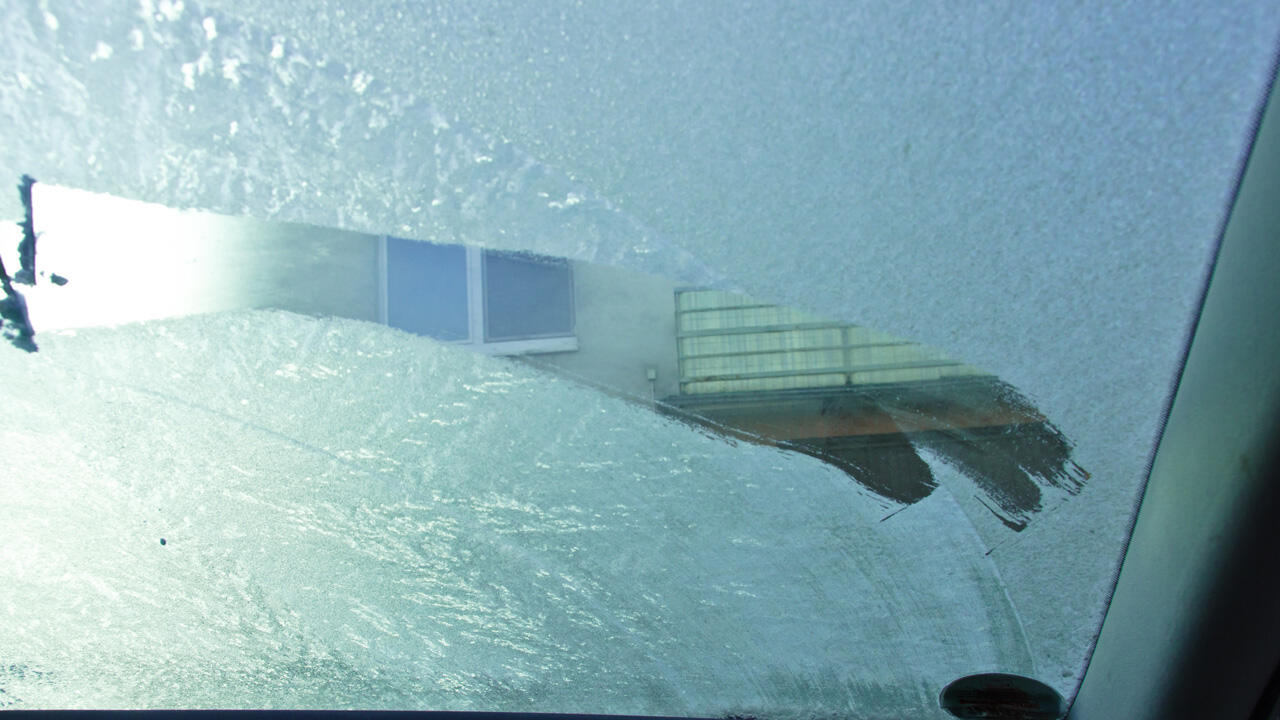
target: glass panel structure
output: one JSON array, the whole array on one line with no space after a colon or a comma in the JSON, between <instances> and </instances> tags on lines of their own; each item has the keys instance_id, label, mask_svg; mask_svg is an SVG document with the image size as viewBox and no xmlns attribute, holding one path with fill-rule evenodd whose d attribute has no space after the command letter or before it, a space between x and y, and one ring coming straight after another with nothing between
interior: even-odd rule
<instances>
[{"instance_id":1,"label":"glass panel structure","mask_svg":"<svg viewBox=\"0 0 1280 720\"><path fill-rule=\"evenodd\" d=\"M484 295L486 340L512 340L570 335L573 331L573 288L569 266L562 260L525 254L484 252Z\"/></svg>"},{"instance_id":2,"label":"glass panel structure","mask_svg":"<svg viewBox=\"0 0 1280 720\"><path fill-rule=\"evenodd\" d=\"M468 298L465 248L457 245L440 245L397 238L386 238L387 266L387 321L391 326L444 341L460 341L468 339Z\"/></svg>"}]
</instances>

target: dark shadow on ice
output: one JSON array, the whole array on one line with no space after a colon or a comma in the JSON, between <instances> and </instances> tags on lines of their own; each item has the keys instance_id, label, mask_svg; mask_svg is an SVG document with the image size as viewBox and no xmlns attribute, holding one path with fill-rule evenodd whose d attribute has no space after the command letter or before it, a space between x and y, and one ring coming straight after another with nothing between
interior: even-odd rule
<instances>
[{"instance_id":1,"label":"dark shadow on ice","mask_svg":"<svg viewBox=\"0 0 1280 720\"><path fill-rule=\"evenodd\" d=\"M668 412L727 434L808 454L843 470L860 485L892 503L908 506L930 496L943 481L958 498L973 496L1009 529L1021 531L1042 507L1044 491L1050 488L1071 495L1079 492L1088 476L1071 458L1072 444L1022 393L990 373L931 348L882 331L715 289L679 288L675 292L676 386L660 403ZM937 477L939 459L969 480L953 486L957 476Z\"/></svg>"},{"instance_id":2,"label":"dark shadow on ice","mask_svg":"<svg viewBox=\"0 0 1280 720\"><path fill-rule=\"evenodd\" d=\"M25 212L23 221L19 224L22 230L22 238L18 247L20 267L13 277L13 282L26 285L34 285L36 281L36 242L37 238L34 228L34 218L32 198L32 189L36 181L31 176L23 174L20 179L18 189Z\"/></svg>"},{"instance_id":3,"label":"dark shadow on ice","mask_svg":"<svg viewBox=\"0 0 1280 720\"><path fill-rule=\"evenodd\" d=\"M1071 459L1073 444L1020 393L994 376L978 376L935 381L666 398L669 412L724 432L725 428L741 431L737 436L805 453L842 469L857 483L888 500L909 505L930 496L939 482L919 451L928 450L968 477L982 494L978 498L1006 527L1020 532L1042 506L1042 488L1051 487L1075 495L1090 476Z\"/></svg>"},{"instance_id":4,"label":"dark shadow on ice","mask_svg":"<svg viewBox=\"0 0 1280 720\"><path fill-rule=\"evenodd\" d=\"M3 297L0 297L0 334L16 347L33 353L38 349L34 341L34 330L31 325L24 296L14 288L11 280L4 267L2 259L0 262L0 288L3 292Z\"/></svg>"},{"instance_id":5,"label":"dark shadow on ice","mask_svg":"<svg viewBox=\"0 0 1280 720\"><path fill-rule=\"evenodd\" d=\"M0 259L0 291L4 292L0 300L0 334L16 347L33 353L38 349L34 341L34 329L31 324L25 297L13 287L14 283L33 285L35 281L35 237L31 196L31 190L35 180L24 174L18 187L25 209L25 219L19 224L23 232L18 247L20 266L11 278Z\"/></svg>"}]
</instances>

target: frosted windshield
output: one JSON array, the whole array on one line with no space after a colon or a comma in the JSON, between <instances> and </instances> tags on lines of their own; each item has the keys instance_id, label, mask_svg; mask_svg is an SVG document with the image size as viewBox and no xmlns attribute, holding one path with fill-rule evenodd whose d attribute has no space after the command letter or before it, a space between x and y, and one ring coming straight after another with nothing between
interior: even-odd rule
<instances>
[{"instance_id":1,"label":"frosted windshield","mask_svg":"<svg viewBox=\"0 0 1280 720\"><path fill-rule=\"evenodd\" d=\"M78 3L50 0L0 11L15 41L0 47L0 105L14 122L0 159L0 179L33 175L40 249L30 273L5 289L0 567L0 703L10 707L356 707L722 714L938 715L937 691L960 675L996 670L1036 677L1070 697L1088 656L1274 54L1279 21L1267 3L958 9L948 5L480 4L104 0L89 14ZM155 209L136 217L72 188L223 216ZM12 225L0 255L14 281L28 268ZM19 192L0 192L0 214L21 220Z\"/></svg>"}]
</instances>

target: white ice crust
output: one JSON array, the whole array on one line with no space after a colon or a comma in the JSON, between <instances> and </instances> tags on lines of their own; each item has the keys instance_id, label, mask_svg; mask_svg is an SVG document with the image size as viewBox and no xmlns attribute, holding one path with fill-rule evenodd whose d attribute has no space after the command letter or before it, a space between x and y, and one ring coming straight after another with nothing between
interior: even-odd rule
<instances>
[{"instance_id":1,"label":"white ice crust","mask_svg":"<svg viewBox=\"0 0 1280 720\"><path fill-rule=\"evenodd\" d=\"M976 667L1034 673L1030 650L993 565L958 507L943 492L882 523L887 508L834 468L800 454L728 442L635 405L522 366L366 323L254 311L44 335L39 354L4 353L0 368L7 404L23 421L4 426L7 481L0 486L5 630L0 636L0 700L29 707L339 707L711 714L800 711L888 713L934 705L937 690L927 678L956 676Z\"/></svg>"}]
</instances>

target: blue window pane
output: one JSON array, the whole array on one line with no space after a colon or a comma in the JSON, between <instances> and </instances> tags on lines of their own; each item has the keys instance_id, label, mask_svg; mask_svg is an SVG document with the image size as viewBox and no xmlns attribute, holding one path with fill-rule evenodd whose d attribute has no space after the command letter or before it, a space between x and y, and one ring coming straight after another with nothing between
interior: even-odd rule
<instances>
[{"instance_id":1,"label":"blue window pane","mask_svg":"<svg viewBox=\"0 0 1280 720\"><path fill-rule=\"evenodd\" d=\"M397 238L387 238L387 322L394 327L446 341L466 340L469 334L468 327L465 247L457 245L440 245Z\"/></svg>"},{"instance_id":2,"label":"blue window pane","mask_svg":"<svg viewBox=\"0 0 1280 720\"><path fill-rule=\"evenodd\" d=\"M484 252L484 285L487 340L509 340L573 335L573 289L570 269L566 261L525 254Z\"/></svg>"}]
</instances>

